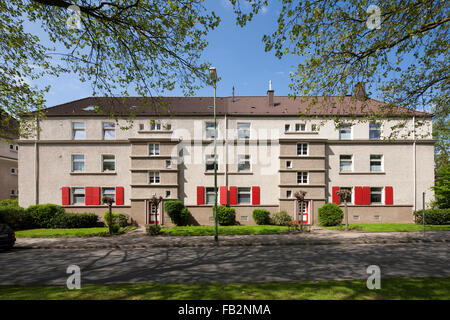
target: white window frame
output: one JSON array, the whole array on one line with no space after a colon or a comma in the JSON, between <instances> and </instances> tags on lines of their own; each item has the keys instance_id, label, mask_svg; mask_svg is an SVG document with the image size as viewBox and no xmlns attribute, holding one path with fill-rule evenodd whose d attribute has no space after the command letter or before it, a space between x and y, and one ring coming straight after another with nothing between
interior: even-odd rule
<instances>
[{"instance_id":1,"label":"white window frame","mask_svg":"<svg viewBox=\"0 0 450 320\"><path fill-rule=\"evenodd\" d=\"M214 154L207 154L209 155L205 155L205 172L210 172L214 171ZM217 170L219 167L219 161L218 157L216 158L217 164ZM208 169L208 165L212 165L212 168L210 169Z\"/></svg>"},{"instance_id":2,"label":"white window frame","mask_svg":"<svg viewBox=\"0 0 450 320\"><path fill-rule=\"evenodd\" d=\"M353 138L353 126L350 124L344 124L340 127L339 128L339 140L352 140ZM345 129L350 129L349 138L343 138L342 131L343 130L347 130Z\"/></svg>"},{"instance_id":3,"label":"white window frame","mask_svg":"<svg viewBox=\"0 0 450 320\"><path fill-rule=\"evenodd\" d=\"M384 172L384 156L381 154L370 154L369 161L370 172ZM372 170L372 161L379 161L380 163L380 170ZM372 159L372 156L380 156L380 159Z\"/></svg>"},{"instance_id":4,"label":"white window frame","mask_svg":"<svg viewBox=\"0 0 450 320\"><path fill-rule=\"evenodd\" d=\"M214 191L214 187L205 187L205 204L210 204L208 205L214 204L215 200L214 198L215 196ZM210 197L212 192L212 196L213 196L211 201L208 200L208 194ZM220 202L219 200L220 192L218 192L217 197L218 197L217 201Z\"/></svg>"},{"instance_id":5,"label":"white window frame","mask_svg":"<svg viewBox=\"0 0 450 320\"><path fill-rule=\"evenodd\" d=\"M309 156L309 143L297 143L296 146L297 149L296 150L297 156ZM305 146L306 144L306 154L303 154L304 149L303 146ZM299 155L299 145L302 145L301 149L301 153Z\"/></svg>"},{"instance_id":6,"label":"white window frame","mask_svg":"<svg viewBox=\"0 0 450 320\"><path fill-rule=\"evenodd\" d=\"M69 202L73 205L84 205L86 200L86 196L85 189L84 187L72 187L70 188L71 198L71 202ZM75 195L79 195L79 196L83 195L83 199L85 199L80 203L75 203ZM75 193L75 190L83 190L83 192L81 193Z\"/></svg>"},{"instance_id":7,"label":"white window frame","mask_svg":"<svg viewBox=\"0 0 450 320\"><path fill-rule=\"evenodd\" d=\"M251 156L247 154L241 154L239 155L238 156L238 164L237 171L240 172L250 172L252 171ZM243 169L243 170L239 168L240 163L245 165L248 161L248 169Z\"/></svg>"},{"instance_id":8,"label":"white window frame","mask_svg":"<svg viewBox=\"0 0 450 320\"><path fill-rule=\"evenodd\" d=\"M115 187L102 187L101 190L101 194L102 198L105 197L109 197L113 199L115 203L116 199L116 191ZM113 190L113 192L106 192L104 191L108 189L109 190Z\"/></svg>"},{"instance_id":9,"label":"white window frame","mask_svg":"<svg viewBox=\"0 0 450 320\"><path fill-rule=\"evenodd\" d=\"M71 172L84 172L86 168L85 154L72 154L71 157ZM83 169L81 170L75 170L74 167L75 167L74 164L76 162L82 162L83 164ZM74 160L75 155L76 156L82 156L83 158L83 160ZM103 163L102 161L102 165L103 167Z\"/></svg>"},{"instance_id":10,"label":"white window frame","mask_svg":"<svg viewBox=\"0 0 450 320\"><path fill-rule=\"evenodd\" d=\"M101 164L102 172L116 172L116 159L115 155L111 154L102 154L101 159L102 163ZM107 159L106 163L107 162L114 162L114 170L105 170L104 163L105 165L105 156L110 157L114 157L114 159Z\"/></svg>"},{"instance_id":11,"label":"white window frame","mask_svg":"<svg viewBox=\"0 0 450 320\"><path fill-rule=\"evenodd\" d=\"M150 143L148 146L148 152L150 156L159 156L160 154L160 144L158 143Z\"/></svg>"},{"instance_id":12,"label":"white window frame","mask_svg":"<svg viewBox=\"0 0 450 320\"><path fill-rule=\"evenodd\" d=\"M296 123L295 126L295 131L298 132L305 132L306 130L306 124L304 123Z\"/></svg>"},{"instance_id":13,"label":"white window frame","mask_svg":"<svg viewBox=\"0 0 450 320\"><path fill-rule=\"evenodd\" d=\"M373 204L385 204L384 191L384 187L370 187L370 203ZM372 199L372 189L380 189L380 202L373 202Z\"/></svg>"},{"instance_id":14,"label":"white window frame","mask_svg":"<svg viewBox=\"0 0 450 320\"><path fill-rule=\"evenodd\" d=\"M381 140L382 130L382 125L377 123L369 123L369 140ZM375 131L376 130L371 130L371 125L376 125L378 126L379 136L376 138L371 138L371 134L370 136L371 131Z\"/></svg>"},{"instance_id":15,"label":"white window frame","mask_svg":"<svg viewBox=\"0 0 450 320\"><path fill-rule=\"evenodd\" d=\"M339 172L353 172L354 170L354 162L353 155L345 154L341 154L343 155L339 155ZM341 162L344 161L351 161L351 163L350 170L342 170L342 167ZM350 160L344 160L340 159L343 157L350 157Z\"/></svg>"},{"instance_id":16,"label":"white window frame","mask_svg":"<svg viewBox=\"0 0 450 320\"><path fill-rule=\"evenodd\" d=\"M302 185L310 184L309 183L309 172L307 171L298 171L297 174L297 184ZM306 174L306 182L302 182L304 181L303 177L304 179L304 174ZM299 183L299 178L301 176L301 180Z\"/></svg>"},{"instance_id":17,"label":"white window frame","mask_svg":"<svg viewBox=\"0 0 450 320\"><path fill-rule=\"evenodd\" d=\"M252 195L251 188L249 187L238 187L237 190L237 204L242 204L246 205L247 204L251 204L252 202ZM249 201L247 202L241 202L240 199L240 194L243 193L247 194L247 191L249 196ZM244 190L245 188L245 192Z\"/></svg>"},{"instance_id":18,"label":"white window frame","mask_svg":"<svg viewBox=\"0 0 450 320\"><path fill-rule=\"evenodd\" d=\"M249 122L237 122L237 139L240 140L249 140L251 137L251 123ZM245 132L247 132L248 130L248 137L240 137L240 133ZM248 124L248 129L246 128L240 128L240 125L244 125L247 126Z\"/></svg>"},{"instance_id":19,"label":"white window frame","mask_svg":"<svg viewBox=\"0 0 450 320\"><path fill-rule=\"evenodd\" d=\"M150 124L150 131L161 131L162 129L162 125L159 121L155 121Z\"/></svg>"},{"instance_id":20,"label":"white window frame","mask_svg":"<svg viewBox=\"0 0 450 320\"><path fill-rule=\"evenodd\" d=\"M116 138L116 124L113 122L103 122L102 125L103 140L115 140ZM112 137L107 136L106 133L108 132L113 132L113 133ZM108 126L108 125L112 125L113 126Z\"/></svg>"},{"instance_id":21,"label":"white window frame","mask_svg":"<svg viewBox=\"0 0 450 320\"><path fill-rule=\"evenodd\" d=\"M149 183L150 185L159 184L161 183L161 179L160 172L158 171L149 171ZM152 181L153 178L153 183Z\"/></svg>"},{"instance_id":22,"label":"white window frame","mask_svg":"<svg viewBox=\"0 0 450 320\"><path fill-rule=\"evenodd\" d=\"M86 126L85 122L72 122L72 140L85 140L86 138ZM76 133L78 132L82 132L84 133L84 137L80 138L76 138ZM75 129L76 125L83 125L83 128L76 128Z\"/></svg>"}]
</instances>

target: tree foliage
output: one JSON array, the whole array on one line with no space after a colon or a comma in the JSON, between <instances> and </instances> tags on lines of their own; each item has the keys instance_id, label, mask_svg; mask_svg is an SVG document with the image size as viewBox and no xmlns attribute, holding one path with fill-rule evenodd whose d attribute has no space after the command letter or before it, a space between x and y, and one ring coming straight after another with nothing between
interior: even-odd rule
<instances>
[{"instance_id":1,"label":"tree foliage","mask_svg":"<svg viewBox=\"0 0 450 320\"><path fill-rule=\"evenodd\" d=\"M207 43L205 37L208 32L218 26L220 19L212 12L206 12L201 0L174 0L168 1L146 0L115 0L109 1L87 0L70 1L58 0L22 0L12 1L0 0L0 85L1 89L0 104L11 118L21 119L25 113L35 110L38 117L42 116L41 112L45 105L44 94L50 90L48 86L41 88L31 85L31 80L41 79L46 76L57 76L67 72L75 72L81 81L89 81L92 86L93 95L128 96L130 89L143 96L158 95L161 91L174 89L175 85L180 86L186 95L191 94L206 81L205 72L209 65L200 61L201 54ZM44 45L40 38L25 28L31 23L33 28L41 28L56 47L51 48ZM22 137L30 133L35 129L27 125L21 132ZM76 5L79 10L79 24L75 23L78 16L78 10L68 10L70 5ZM0 127L7 127L8 120L5 116Z\"/></svg>"},{"instance_id":2,"label":"tree foliage","mask_svg":"<svg viewBox=\"0 0 450 320\"><path fill-rule=\"evenodd\" d=\"M377 90L382 93L382 100L388 103L385 109L401 106L416 110L444 103L446 93L449 89L448 29L450 20L448 15L450 6L449 1L433 0L410 0L384 1L350 0L346 1L330 0L300 1L280 0L282 6L277 21L278 27L273 33L264 35L263 40L267 52L272 52L280 59L287 55L299 56L300 61L291 74L291 87L293 96L337 95L342 97L351 92L357 83L364 82L369 94ZM238 25L245 26L263 7L269 4L267 0L230 0L234 6ZM390 116L389 112L373 114L372 117L385 118ZM251 4L249 11L242 8L243 1ZM379 20L377 13L370 5L375 5L379 13Z\"/></svg>"}]
</instances>

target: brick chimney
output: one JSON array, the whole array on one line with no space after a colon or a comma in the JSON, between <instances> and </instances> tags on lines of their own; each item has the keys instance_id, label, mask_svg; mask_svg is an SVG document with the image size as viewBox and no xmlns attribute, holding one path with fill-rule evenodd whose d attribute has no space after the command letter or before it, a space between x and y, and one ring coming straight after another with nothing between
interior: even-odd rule
<instances>
[{"instance_id":1,"label":"brick chimney","mask_svg":"<svg viewBox=\"0 0 450 320\"><path fill-rule=\"evenodd\" d=\"M267 92L268 101L268 105L272 107L274 106L274 90L272 90L272 84L270 79L269 84L269 90Z\"/></svg>"},{"instance_id":2,"label":"brick chimney","mask_svg":"<svg viewBox=\"0 0 450 320\"><path fill-rule=\"evenodd\" d=\"M354 95L358 100L362 100L362 101L367 99L368 98L366 92L365 88L365 84L364 82L360 82L356 84L354 88Z\"/></svg>"}]
</instances>

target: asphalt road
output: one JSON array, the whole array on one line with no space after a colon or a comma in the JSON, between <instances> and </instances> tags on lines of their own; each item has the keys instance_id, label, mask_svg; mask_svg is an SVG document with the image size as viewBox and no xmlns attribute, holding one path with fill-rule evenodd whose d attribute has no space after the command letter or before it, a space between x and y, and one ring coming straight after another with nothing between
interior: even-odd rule
<instances>
[{"instance_id":1,"label":"asphalt road","mask_svg":"<svg viewBox=\"0 0 450 320\"><path fill-rule=\"evenodd\" d=\"M16 249L9 252L0 252L0 285L18 284L23 285L36 285L40 284L65 285L68 275L65 271L69 265L78 265L81 269L81 284L105 284L129 282L180 282L184 283L207 282L261 282L367 278L366 268L370 265L378 265L381 269L381 277L450 277L449 245L445 243L385 244L276 246L242 247L176 248L76 250L66 249Z\"/></svg>"}]
</instances>

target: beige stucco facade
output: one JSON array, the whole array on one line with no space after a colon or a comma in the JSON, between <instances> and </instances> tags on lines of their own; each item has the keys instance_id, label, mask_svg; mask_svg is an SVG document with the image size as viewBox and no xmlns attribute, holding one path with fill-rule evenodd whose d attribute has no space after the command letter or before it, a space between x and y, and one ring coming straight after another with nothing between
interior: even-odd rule
<instances>
[{"instance_id":1,"label":"beige stucco facade","mask_svg":"<svg viewBox=\"0 0 450 320\"><path fill-rule=\"evenodd\" d=\"M301 119L293 116L218 116L218 186L244 188L259 187L259 204L239 203L235 205L238 223L253 224L252 213L253 208L266 208L273 212L284 210L298 220L298 212L294 192L301 190L307 191L306 198L309 204L310 223L318 223L318 209L324 204L332 201L332 187L346 187L365 186L382 189L382 195L386 186L393 187L393 204L387 206L382 198L381 203L367 205L349 204L350 221L374 223L381 222L412 222L412 209L422 206L422 192L426 193L427 204L434 198L430 188L434 182L434 145L431 139L431 120L425 124L425 134L413 138L400 135L392 141L369 139L369 123L353 123L350 140L340 140L334 121L324 118ZM104 117L96 116L86 117L69 116L65 117L49 117L40 121L41 132L33 138L19 140L19 179L20 205L25 207L38 203L62 203L62 187L81 188L88 186L107 188L124 187L124 204L114 206L114 211L127 213L139 224L149 223L148 200L154 195L169 199L181 199L192 213L192 224L211 225L211 204L198 204L198 186L209 188L214 186L214 175L206 169L206 156L213 154L213 141L207 137L205 127L210 118L201 116L185 116L159 117L155 120L162 125L160 130L150 130L150 118L137 117L129 130L120 130L119 126L130 124L119 119L113 140L103 140L103 123L112 121ZM104 206L65 204L67 211L104 213ZM115 155L115 171L102 172L102 155ZM340 172L340 155L352 155L353 170L349 172ZM85 139L73 140L73 122L85 123ZM370 155L382 155L382 171L370 172ZM250 139L237 139L238 124L250 123ZM84 155L84 171L73 172L72 155ZM239 170L238 160L243 155L249 155L249 170ZM400 120L383 121L382 138L390 134L390 126ZM159 155L149 155L149 144L159 144ZM299 183L298 172L307 172L307 183ZM297 155L298 144L306 144L306 154ZM152 184L149 177L150 172L158 172L158 182ZM408 119L403 134L413 127L413 119ZM295 132L296 124L305 124L305 131ZM170 219L163 214L163 223L170 224ZM317 125L317 131L312 130L312 124ZM286 124L291 128L286 131Z\"/></svg>"},{"instance_id":2,"label":"beige stucco facade","mask_svg":"<svg viewBox=\"0 0 450 320\"><path fill-rule=\"evenodd\" d=\"M7 199L17 199L18 197L18 146L15 141L4 140L0 140L0 200Z\"/></svg>"}]
</instances>

